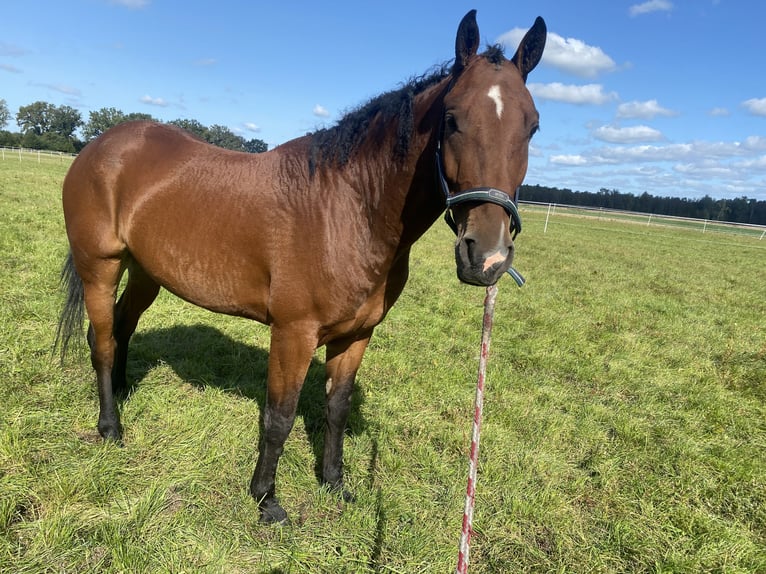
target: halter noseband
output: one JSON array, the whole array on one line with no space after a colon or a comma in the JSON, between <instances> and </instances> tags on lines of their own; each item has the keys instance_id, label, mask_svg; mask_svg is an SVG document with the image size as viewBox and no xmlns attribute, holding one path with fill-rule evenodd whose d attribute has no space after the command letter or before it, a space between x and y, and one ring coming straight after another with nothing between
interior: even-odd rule
<instances>
[{"instance_id":1,"label":"halter noseband","mask_svg":"<svg viewBox=\"0 0 766 574\"><path fill-rule=\"evenodd\" d=\"M517 206L517 199L513 199L505 192L492 187L476 187L461 191L456 194L451 194L443 170L441 143L441 132L437 141L436 162L437 173L440 185L445 198L446 208L444 217L445 221L455 234L458 234L457 226L450 209L457 204L473 201L477 202L492 203L502 206L509 215L511 224L512 240L521 232L522 226ZM521 274L511 266L506 272L512 277L519 287L524 286L525 280ZM518 189L515 197L518 198Z\"/></svg>"}]
</instances>

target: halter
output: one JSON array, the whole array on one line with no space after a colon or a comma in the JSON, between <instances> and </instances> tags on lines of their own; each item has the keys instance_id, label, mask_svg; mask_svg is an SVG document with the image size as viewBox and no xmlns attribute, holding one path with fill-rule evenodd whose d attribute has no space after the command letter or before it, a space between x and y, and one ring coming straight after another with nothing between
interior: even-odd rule
<instances>
[{"instance_id":1,"label":"halter","mask_svg":"<svg viewBox=\"0 0 766 574\"><path fill-rule=\"evenodd\" d=\"M456 194L451 194L444 174L443 168L441 142L441 132L437 141L436 162L437 172L440 185L445 198L446 208L444 217L445 221L455 234L458 234L457 226L451 211L452 206L467 202L475 202L492 203L502 206L509 215L511 224L512 240L521 232L522 226L517 206L517 199L513 199L505 192L492 187L476 187L461 191ZM521 274L511 266L506 272L512 277L519 287L524 286L525 280ZM515 197L518 198L518 189Z\"/></svg>"}]
</instances>

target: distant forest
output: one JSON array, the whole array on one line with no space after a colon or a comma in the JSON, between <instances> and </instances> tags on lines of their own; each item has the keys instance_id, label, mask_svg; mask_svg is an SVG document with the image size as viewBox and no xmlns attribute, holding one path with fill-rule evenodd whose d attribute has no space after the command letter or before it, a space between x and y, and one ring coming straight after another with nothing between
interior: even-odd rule
<instances>
[{"instance_id":1,"label":"distant forest","mask_svg":"<svg viewBox=\"0 0 766 574\"><path fill-rule=\"evenodd\" d=\"M715 221L723 221L748 224L766 225L766 202L742 197L731 199L714 199L708 196L696 199L653 196L646 192L638 196L628 193L622 193L617 190L602 188L599 192L577 191L547 187L538 185L522 185L519 198L523 201L529 201L640 212L650 214L694 218Z\"/></svg>"}]
</instances>

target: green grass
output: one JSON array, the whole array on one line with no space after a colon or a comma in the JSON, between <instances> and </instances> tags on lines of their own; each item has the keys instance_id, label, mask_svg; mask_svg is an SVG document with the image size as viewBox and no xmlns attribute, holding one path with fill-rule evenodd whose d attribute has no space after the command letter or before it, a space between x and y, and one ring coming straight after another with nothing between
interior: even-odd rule
<instances>
[{"instance_id":1,"label":"green grass","mask_svg":"<svg viewBox=\"0 0 766 574\"><path fill-rule=\"evenodd\" d=\"M396 308L377 330L361 370L346 445L347 480L358 500L350 505L318 487L314 471L321 438L323 353L318 351L278 473L279 494L294 523L283 529L261 526L247 487L254 463L268 342L266 327L197 309L164 293L145 316L134 341L128 375L137 385L120 407L126 431L124 448L102 443L96 434L97 396L87 354L81 347L62 368L50 353L61 299L56 280L67 249L60 209L60 187L68 162L0 161L0 572L445 572L454 571L462 512L484 290L460 285L454 276L450 230L438 223L414 249L411 280ZM766 572L766 240L556 214L544 235L545 211L523 209L524 232L518 239L517 267L529 280L523 290L503 279L498 297L489 366L470 572L639 573Z\"/></svg>"}]
</instances>

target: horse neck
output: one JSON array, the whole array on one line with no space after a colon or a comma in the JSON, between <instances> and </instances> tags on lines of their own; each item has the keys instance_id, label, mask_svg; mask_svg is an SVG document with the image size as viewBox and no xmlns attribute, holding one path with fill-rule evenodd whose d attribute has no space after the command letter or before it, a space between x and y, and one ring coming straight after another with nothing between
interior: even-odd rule
<instances>
[{"instance_id":1,"label":"horse neck","mask_svg":"<svg viewBox=\"0 0 766 574\"><path fill-rule=\"evenodd\" d=\"M390 242L396 242L396 252L407 251L431 226L443 211L445 206L438 187L435 157L443 106L443 100L449 81L449 77L417 94L413 101L414 128L409 145L407 158L395 159L392 153L380 150L393 149L393 135L391 146L370 143L377 151L367 154L363 159L368 176L364 193L371 207L373 233L378 231ZM388 129L389 134L397 131Z\"/></svg>"}]
</instances>

